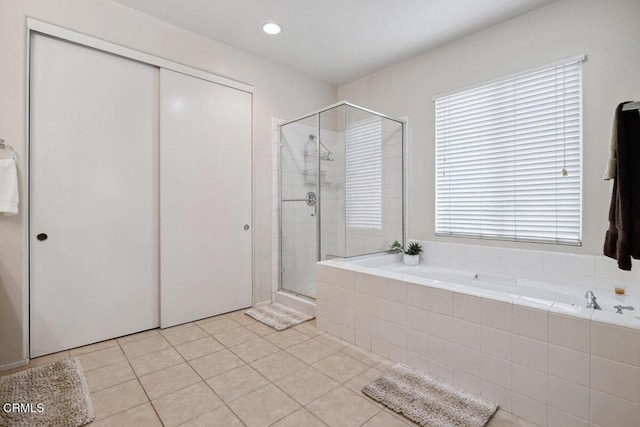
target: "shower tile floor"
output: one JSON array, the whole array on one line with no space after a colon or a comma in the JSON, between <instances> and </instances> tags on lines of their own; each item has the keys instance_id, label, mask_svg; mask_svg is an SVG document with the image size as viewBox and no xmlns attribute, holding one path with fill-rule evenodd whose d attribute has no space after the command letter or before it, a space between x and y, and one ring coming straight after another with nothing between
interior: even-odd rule
<instances>
[{"instance_id":1,"label":"shower tile floor","mask_svg":"<svg viewBox=\"0 0 640 427\"><path fill-rule=\"evenodd\" d=\"M313 320L280 333L238 311L163 330L156 329L31 360L29 367L72 356L78 357L82 362L96 413L96 419L90 426L280 426L403 426L416 424L382 406L361 393L361 388L394 364L318 330ZM532 424L499 410L488 425L493 427L528 426Z\"/></svg>"}]
</instances>

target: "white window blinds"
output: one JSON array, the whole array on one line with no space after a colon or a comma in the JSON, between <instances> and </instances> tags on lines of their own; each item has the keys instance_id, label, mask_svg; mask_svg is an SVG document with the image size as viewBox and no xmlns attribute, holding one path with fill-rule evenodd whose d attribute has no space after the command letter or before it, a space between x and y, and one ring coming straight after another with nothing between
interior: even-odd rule
<instances>
[{"instance_id":1,"label":"white window blinds","mask_svg":"<svg viewBox=\"0 0 640 427\"><path fill-rule=\"evenodd\" d=\"M346 199L346 224L349 228L372 229L382 229L382 167L383 163L382 154L382 122L380 117L373 117L346 124L346 181L345 185Z\"/></svg>"},{"instance_id":2,"label":"white window blinds","mask_svg":"<svg viewBox=\"0 0 640 427\"><path fill-rule=\"evenodd\" d=\"M436 235L544 242L576 245L581 244L581 59L503 79L435 98L436 158Z\"/></svg>"}]
</instances>

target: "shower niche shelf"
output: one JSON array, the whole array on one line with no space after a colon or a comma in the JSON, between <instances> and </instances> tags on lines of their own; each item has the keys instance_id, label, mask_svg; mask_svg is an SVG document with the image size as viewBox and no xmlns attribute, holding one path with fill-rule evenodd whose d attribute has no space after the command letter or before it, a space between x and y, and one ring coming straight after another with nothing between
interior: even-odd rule
<instances>
[{"instance_id":1,"label":"shower niche shelf","mask_svg":"<svg viewBox=\"0 0 640 427\"><path fill-rule=\"evenodd\" d=\"M322 162L323 161L331 162L335 160L334 159L333 153L322 153L320 158ZM316 157L316 153L310 153L306 152L304 153L305 161L308 159L313 159L315 162Z\"/></svg>"},{"instance_id":2,"label":"shower niche shelf","mask_svg":"<svg viewBox=\"0 0 640 427\"><path fill-rule=\"evenodd\" d=\"M308 170L304 169L302 173L305 178L305 185L307 186L316 185L316 178L317 174L315 170ZM320 176L321 184L326 185L332 185L332 182L326 180L327 174L327 170L320 170Z\"/></svg>"}]
</instances>

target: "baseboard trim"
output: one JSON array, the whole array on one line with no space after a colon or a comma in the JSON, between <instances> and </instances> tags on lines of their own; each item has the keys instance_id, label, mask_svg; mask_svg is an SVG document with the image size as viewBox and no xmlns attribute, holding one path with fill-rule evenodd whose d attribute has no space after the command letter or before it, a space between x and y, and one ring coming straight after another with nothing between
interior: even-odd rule
<instances>
[{"instance_id":1,"label":"baseboard trim","mask_svg":"<svg viewBox=\"0 0 640 427\"><path fill-rule=\"evenodd\" d=\"M29 359L27 357L26 359L20 360L19 361L3 365L0 365L0 371L6 371L12 369L18 368L26 365L29 363Z\"/></svg>"}]
</instances>

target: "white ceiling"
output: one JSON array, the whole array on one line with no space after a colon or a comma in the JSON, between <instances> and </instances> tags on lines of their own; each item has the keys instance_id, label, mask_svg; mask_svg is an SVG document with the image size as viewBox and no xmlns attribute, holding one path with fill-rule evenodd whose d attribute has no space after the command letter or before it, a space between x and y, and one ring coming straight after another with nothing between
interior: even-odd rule
<instances>
[{"instance_id":1,"label":"white ceiling","mask_svg":"<svg viewBox=\"0 0 640 427\"><path fill-rule=\"evenodd\" d=\"M289 67L330 83L339 85L469 34L549 3L555 0L114 0L120 3L181 27ZM267 36L261 28L266 21L274 21L282 26L282 32L276 36Z\"/></svg>"}]
</instances>

